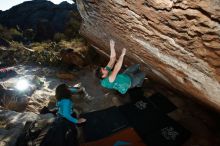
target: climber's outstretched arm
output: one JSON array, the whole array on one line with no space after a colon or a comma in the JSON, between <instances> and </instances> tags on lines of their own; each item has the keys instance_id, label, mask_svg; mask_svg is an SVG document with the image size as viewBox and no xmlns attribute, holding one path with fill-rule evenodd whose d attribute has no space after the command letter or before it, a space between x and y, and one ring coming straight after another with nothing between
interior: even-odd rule
<instances>
[{"instance_id":1,"label":"climber's outstretched arm","mask_svg":"<svg viewBox=\"0 0 220 146\"><path fill-rule=\"evenodd\" d=\"M109 67L112 69L114 67L116 60L116 55L115 48L115 44L114 40L111 39L110 42L110 60L107 65Z\"/></svg>"},{"instance_id":2,"label":"climber's outstretched arm","mask_svg":"<svg viewBox=\"0 0 220 146\"><path fill-rule=\"evenodd\" d=\"M125 54L126 54L126 50L127 49L123 48L122 53L117 62L110 76L109 75L109 80L110 82L114 82L115 79L122 66Z\"/></svg>"}]
</instances>

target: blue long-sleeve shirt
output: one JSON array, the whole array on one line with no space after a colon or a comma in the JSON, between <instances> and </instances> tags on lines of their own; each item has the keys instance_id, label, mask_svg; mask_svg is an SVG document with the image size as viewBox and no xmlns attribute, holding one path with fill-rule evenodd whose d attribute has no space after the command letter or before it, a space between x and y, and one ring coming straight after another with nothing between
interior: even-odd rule
<instances>
[{"instance_id":1,"label":"blue long-sleeve shirt","mask_svg":"<svg viewBox=\"0 0 220 146\"><path fill-rule=\"evenodd\" d=\"M57 102L58 112L58 114L70 121L74 123L74 124L78 123L78 120L70 115L73 113L73 103L71 99L66 99L64 98ZM77 89L73 87L68 89L73 93L76 93L77 91Z\"/></svg>"},{"instance_id":2,"label":"blue long-sleeve shirt","mask_svg":"<svg viewBox=\"0 0 220 146\"><path fill-rule=\"evenodd\" d=\"M58 114L70 121L74 123L74 124L78 123L78 120L70 115L74 112L72 111L73 105L73 101L72 103L71 99L63 99L59 101L58 101L57 105L58 109Z\"/></svg>"}]
</instances>

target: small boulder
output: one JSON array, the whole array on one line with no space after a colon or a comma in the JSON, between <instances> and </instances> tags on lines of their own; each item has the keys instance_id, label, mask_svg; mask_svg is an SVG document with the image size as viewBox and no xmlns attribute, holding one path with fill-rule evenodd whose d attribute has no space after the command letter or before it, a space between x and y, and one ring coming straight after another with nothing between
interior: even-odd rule
<instances>
[{"instance_id":1,"label":"small boulder","mask_svg":"<svg viewBox=\"0 0 220 146\"><path fill-rule=\"evenodd\" d=\"M86 65L87 64L85 59L84 59L82 55L79 54L72 49L63 49L62 51L61 49L60 55L62 59L62 62L68 65L74 65L80 67L82 67Z\"/></svg>"}]
</instances>

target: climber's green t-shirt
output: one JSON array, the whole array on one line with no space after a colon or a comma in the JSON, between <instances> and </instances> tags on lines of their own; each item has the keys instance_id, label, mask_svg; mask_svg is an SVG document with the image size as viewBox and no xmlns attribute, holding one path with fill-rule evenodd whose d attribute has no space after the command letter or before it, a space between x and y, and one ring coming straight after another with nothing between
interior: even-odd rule
<instances>
[{"instance_id":1,"label":"climber's green t-shirt","mask_svg":"<svg viewBox=\"0 0 220 146\"><path fill-rule=\"evenodd\" d=\"M123 73L121 74L117 74L116 78L115 78L114 82L110 82L109 79L109 77L107 77L102 80L101 81L101 85L106 88L110 89L114 89L118 91L122 94L125 94L127 91L131 86L131 79L127 74L123 74Z\"/></svg>"}]
</instances>

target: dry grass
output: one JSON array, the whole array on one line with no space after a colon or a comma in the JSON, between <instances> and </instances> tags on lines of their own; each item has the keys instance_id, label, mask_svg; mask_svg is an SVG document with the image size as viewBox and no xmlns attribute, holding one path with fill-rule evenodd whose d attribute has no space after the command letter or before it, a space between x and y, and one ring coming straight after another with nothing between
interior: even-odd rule
<instances>
[{"instance_id":1,"label":"dry grass","mask_svg":"<svg viewBox=\"0 0 220 146\"><path fill-rule=\"evenodd\" d=\"M53 42L40 42L42 43L36 42L31 44L30 49L31 49L35 51L40 51L38 52L45 50L52 50L56 51L60 49L67 48L74 49L74 51L78 52L82 52L87 50L88 46L85 42L83 38L76 38L69 41L63 40L62 39L59 43Z\"/></svg>"},{"instance_id":2,"label":"dry grass","mask_svg":"<svg viewBox=\"0 0 220 146\"><path fill-rule=\"evenodd\" d=\"M27 104L18 102L18 98L14 96L10 97L3 96L1 100L2 107L5 109L16 111L17 111L19 112L24 110L26 105Z\"/></svg>"},{"instance_id":3,"label":"dry grass","mask_svg":"<svg viewBox=\"0 0 220 146\"><path fill-rule=\"evenodd\" d=\"M7 97L4 95L1 100L2 106L7 109L10 109L11 106L10 105L15 102L16 102L17 99L14 97Z\"/></svg>"},{"instance_id":4,"label":"dry grass","mask_svg":"<svg viewBox=\"0 0 220 146\"><path fill-rule=\"evenodd\" d=\"M0 37L1 37L7 40L12 41L15 35L16 36L19 37L17 36L22 37L22 33L20 32L15 28L9 28L5 27L0 24Z\"/></svg>"},{"instance_id":5,"label":"dry grass","mask_svg":"<svg viewBox=\"0 0 220 146\"><path fill-rule=\"evenodd\" d=\"M87 51L88 50L88 46L84 40L85 39L79 38L77 38L70 41L68 41L62 40L60 43L59 41L59 46L62 48L67 48L75 50L73 51L75 52L82 53Z\"/></svg>"},{"instance_id":6,"label":"dry grass","mask_svg":"<svg viewBox=\"0 0 220 146\"><path fill-rule=\"evenodd\" d=\"M15 41L11 41L10 43L12 50L13 48L16 49L23 49L24 47L25 46L21 43Z\"/></svg>"},{"instance_id":7,"label":"dry grass","mask_svg":"<svg viewBox=\"0 0 220 146\"><path fill-rule=\"evenodd\" d=\"M40 42L42 43L37 42L36 43L32 43L31 45L31 49L35 51L42 51L47 49L50 48L51 44L47 42Z\"/></svg>"}]
</instances>

